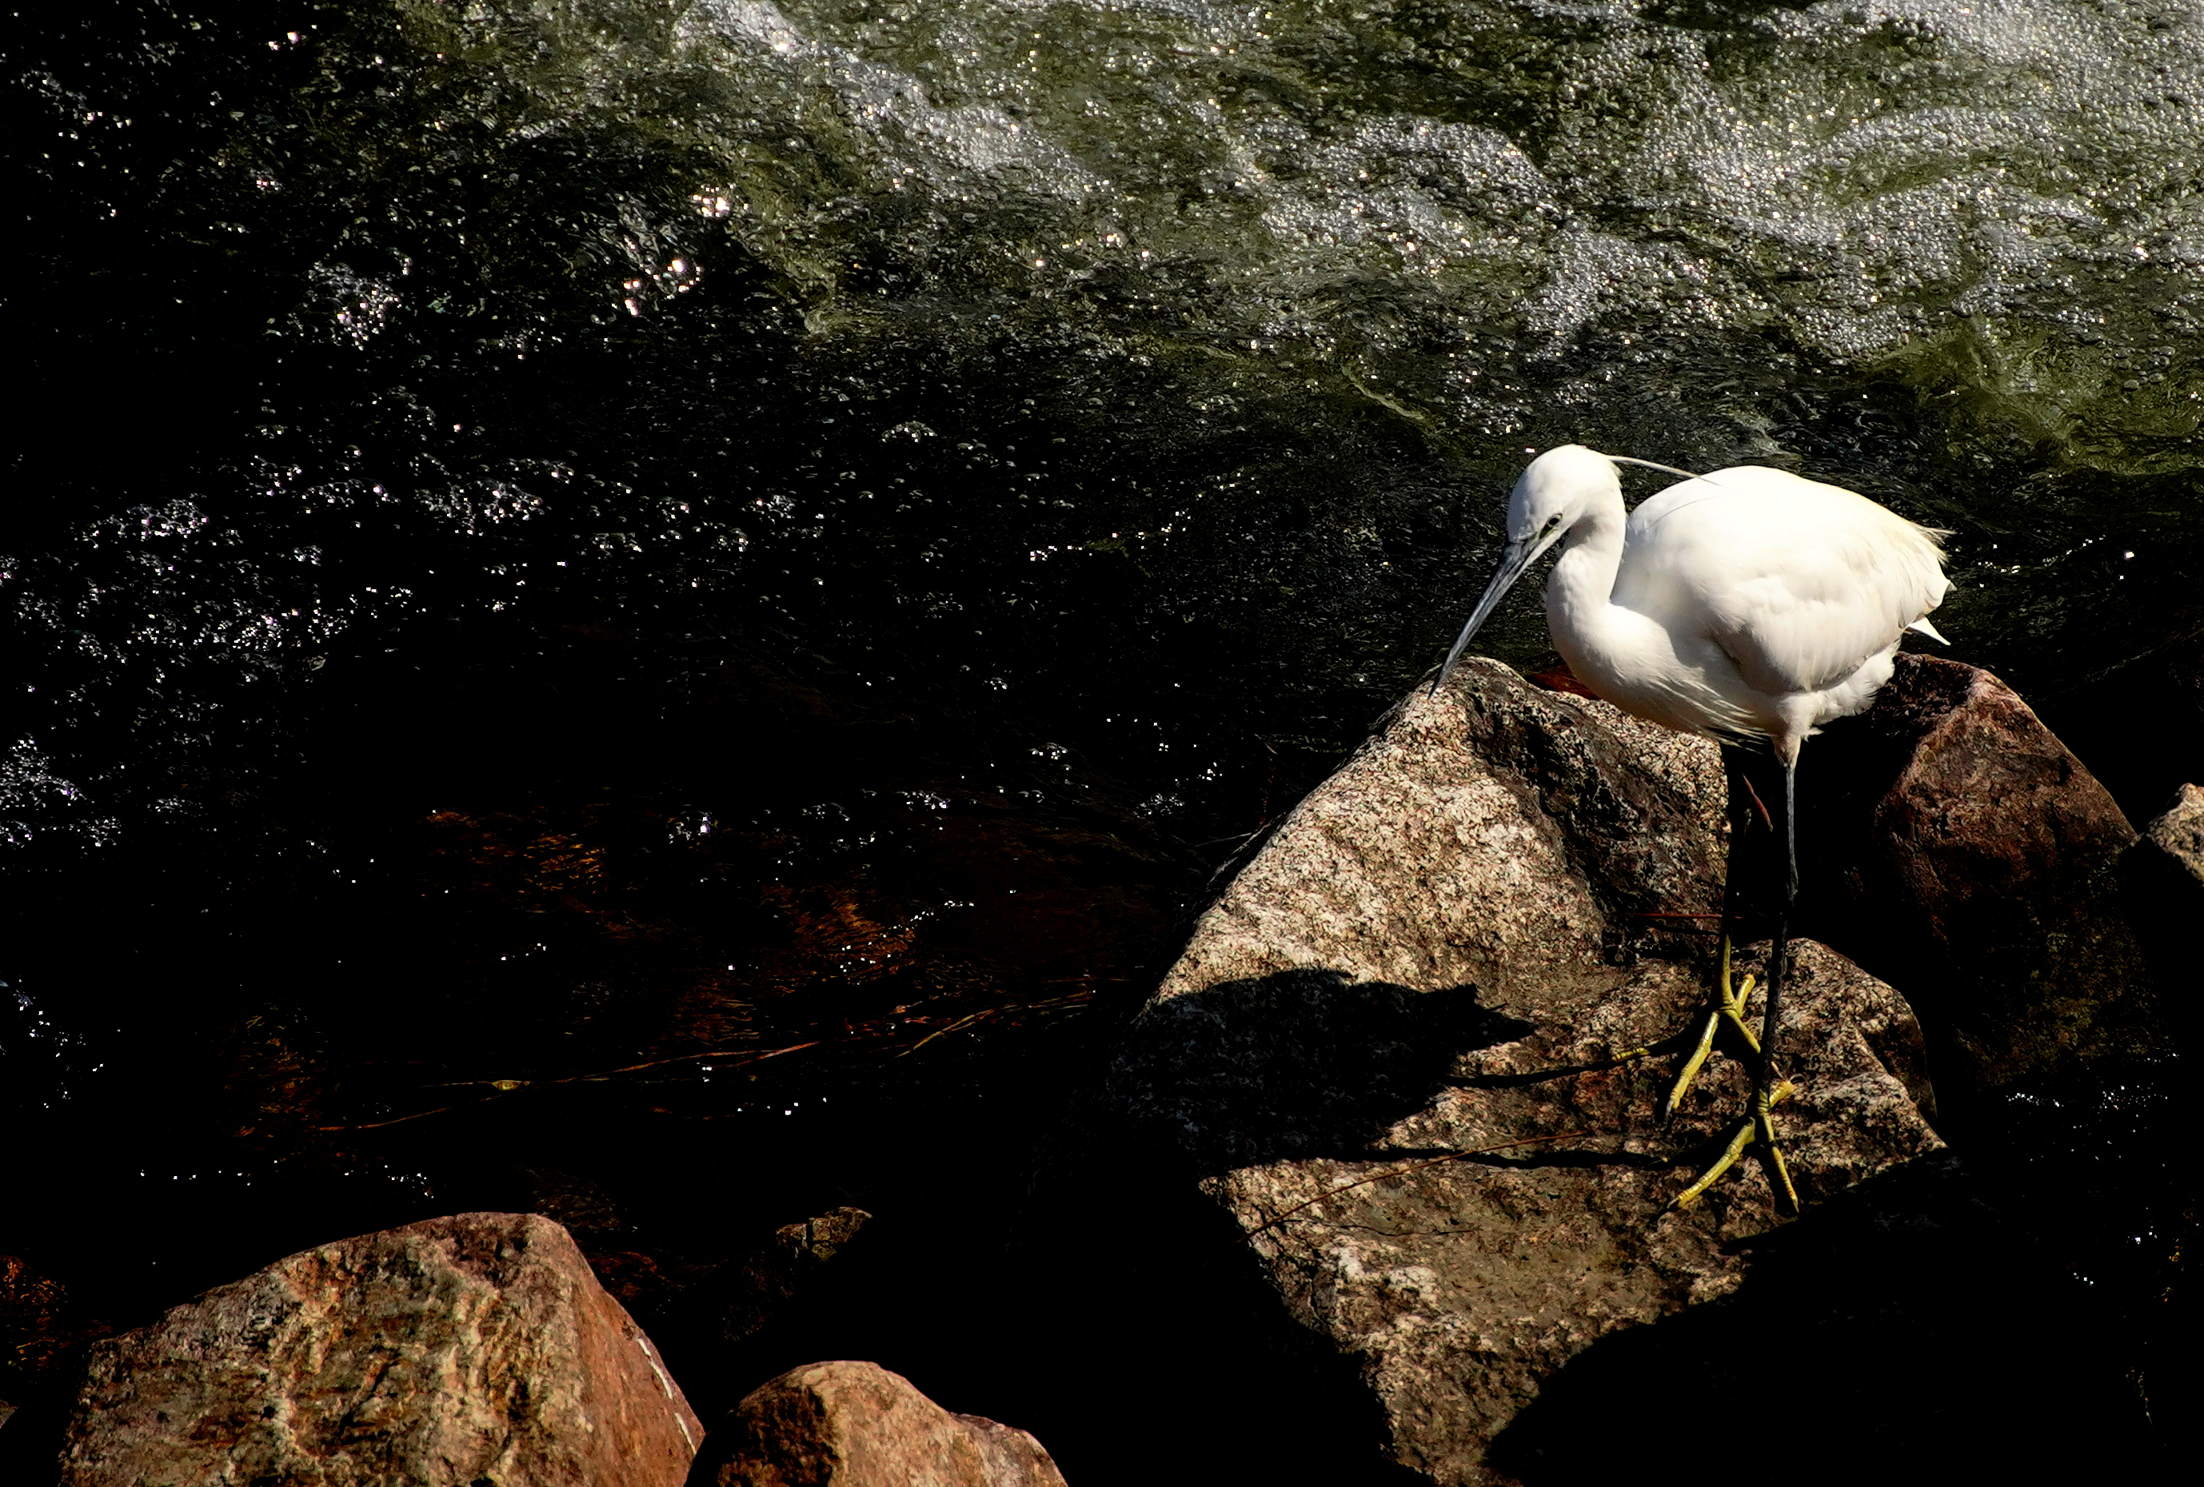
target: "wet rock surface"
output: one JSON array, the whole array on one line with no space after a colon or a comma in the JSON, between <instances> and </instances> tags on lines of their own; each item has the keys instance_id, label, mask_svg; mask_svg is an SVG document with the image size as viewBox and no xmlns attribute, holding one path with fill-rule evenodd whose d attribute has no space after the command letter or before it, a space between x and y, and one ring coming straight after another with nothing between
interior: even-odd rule
<instances>
[{"instance_id":1,"label":"wet rock surface","mask_svg":"<svg viewBox=\"0 0 2204 1487\"><path fill-rule=\"evenodd\" d=\"M907 1379L868 1361L829 1361L798 1367L764 1383L741 1402L728 1427L738 1438L714 1479L719 1487L1063 1487L1064 1479L1044 1447L1029 1433L981 1417L950 1413L918 1391Z\"/></svg>"},{"instance_id":2,"label":"wet rock surface","mask_svg":"<svg viewBox=\"0 0 2204 1487\"><path fill-rule=\"evenodd\" d=\"M770 1242L714 1279L709 1291L718 1301L721 1335L732 1344L754 1337L769 1325L774 1314L806 1289L819 1271L857 1237L872 1215L854 1207L842 1206L829 1212L776 1230Z\"/></svg>"},{"instance_id":3,"label":"wet rock surface","mask_svg":"<svg viewBox=\"0 0 2204 1487\"><path fill-rule=\"evenodd\" d=\"M319 1246L172 1310L156 1324L96 1346L68 1433L60 1480L69 1487L165 1487L216 1481L362 1482L572 1484L667 1487L684 1482L703 1431L651 1342L601 1286L563 1228L538 1215L469 1213Z\"/></svg>"}]
</instances>

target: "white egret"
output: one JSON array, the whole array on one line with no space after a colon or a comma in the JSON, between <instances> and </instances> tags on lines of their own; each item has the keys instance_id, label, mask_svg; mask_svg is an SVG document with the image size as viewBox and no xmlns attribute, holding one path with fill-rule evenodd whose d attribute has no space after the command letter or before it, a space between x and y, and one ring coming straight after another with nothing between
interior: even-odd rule
<instances>
[{"instance_id":1,"label":"white egret","mask_svg":"<svg viewBox=\"0 0 2204 1487\"><path fill-rule=\"evenodd\" d=\"M1498 569L1432 685L1436 691L1504 594L1554 543L1567 539L1543 596L1553 643L1589 690L1627 712L1729 745L1764 741L1784 768L1783 831L1788 871L1766 973L1765 1004L1752 1105L1718 1162L1673 1203L1693 1201L1753 1143L1762 1143L1791 1207L1798 1203L1772 1127L1771 1109L1787 1090L1777 1082L1775 1040L1798 874L1794 837L1796 765L1802 743L1825 723L1864 710L1891 675L1902 631L1912 629L1942 640L1926 618L1948 591L1938 536L1856 493L1770 468L1745 465L1702 475L1567 444L1547 451L1525 468L1508 501L1507 542ZM1733 894L1725 896L1719 996L1667 1101L1671 1110L1695 1075L1723 1018L1754 1042L1741 1014L1752 982L1732 991L1729 968ZM1687 477L1624 514L1617 460Z\"/></svg>"}]
</instances>

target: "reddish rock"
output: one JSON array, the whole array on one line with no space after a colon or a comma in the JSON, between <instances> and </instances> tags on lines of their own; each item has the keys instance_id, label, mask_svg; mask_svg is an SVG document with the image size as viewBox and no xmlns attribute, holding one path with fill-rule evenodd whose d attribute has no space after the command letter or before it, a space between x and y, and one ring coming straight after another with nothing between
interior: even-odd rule
<instances>
[{"instance_id":1,"label":"reddish rock","mask_svg":"<svg viewBox=\"0 0 2204 1487\"><path fill-rule=\"evenodd\" d=\"M17 1256L0 1254L0 1428L0 1483L51 1483L62 1431L87 1347L116 1331L112 1325L81 1313L64 1285Z\"/></svg>"},{"instance_id":2,"label":"reddish rock","mask_svg":"<svg viewBox=\"0 0 2204 1487\"><path fill-rule=\"evenodd\" d=\"M215 1482L321 1484L388 1482L458 1487L490 1481L501 1487L679 1487L703 1432L646 1335L600 1286L564 1228L538 1215L473 1212L308 1249L172 1310L157 1323L96 1346L63 1451L63 1487L178 1487Z\"/></svg>"},{"instance_id":3,"label":"reddish rock","mask_svg":"<svg viewBox=\"0 0 2204 1487\"><path fill-rule=\"evenodd\" d=\"M66 1292L58 1282L36 1270L26 1262L13 1255L0 1254L0 1326L44 1326L66 1304Z\"/></svg>"},{"instance_id":4,"label":"reddish rock","mask_svg":"<svg viewBox=\"0 0 2204 1487\"><path fill-rule=\"evenodd\" d=\"M975 1416L952 1414L924 1396L904 1378L868 1361L832 1361L805 1365L772 1379L742 1399L729 1426L742 1437L716 1479L721 1487L1063 1487L1064 1480L1045 1449L1028 1433Z\"/></svg>"},{"instance_id":5,"label":"reddish rock","mask_svg":"<svg viewBox=\"0 0 2204 1487\"><path fill-rule=\"evenodd\" d=\"M102 1335L111 1330L94 1323L89 1329L71 1326L68 1292L60 1283L14 1255L0 1254L0 1348L6 1363L0 1366L0 1381L14 1389L43 1372L49 1359L85 1337Z\"/></svg>"},{"instance_id":6,"label":"reddish rock","mask_svg":"<svg viewBox=\"0 0 2204 1487\"><path fill-rule=\"evenodd\" d=\"M2160 1052L2162 1036L2145 960L2119 902L2117 869L2137 835L2110 795L2010 689L1986 671L1934 658L1901 653L1894 676L1868 712L1834 725L1806 746L1798 772L1802 884L1794 928L1829 944L1905 994L1930 1036L1937 1089L1963 1109L2031 1075L2072 1070L2107 1056Z\"/></svg>"}]
</instances>

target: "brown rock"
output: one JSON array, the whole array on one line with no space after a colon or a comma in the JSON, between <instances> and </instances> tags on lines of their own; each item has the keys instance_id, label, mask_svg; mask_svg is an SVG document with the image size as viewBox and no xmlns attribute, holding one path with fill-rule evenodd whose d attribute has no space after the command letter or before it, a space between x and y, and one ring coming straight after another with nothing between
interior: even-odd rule
<instances>
[{"instance_id":1,"label":"brown rock","mask_svg":"<svg viewBox=\"0 0 2204 1487\"><path fill-rule=\"evenodd\" d=\"M19 1406L21 1399L55 1386L56 1374L65 1378L69 1355L90 1339L110 1333L113 1328L72 1316L67 1288L17 1256L0 1253L0 1389L17 1398L15 1404L0 1402L0 1421Z\"/></svg>"},{"instance_id":2,"label":"brown rock","mask_svg":"<svg viewBox=\"0 0 2204 1487\"><path fill-rule=\"evenodd\" d=\"M1046 1449L1031 1433L976 1415L958 1414L953 1417L969 1428L987 1466L989 1487L1063 1487L1064 1478Z\"/></svg>"},{"instance_id":3,"label":"brown rock","mask_svg":"<svg viewBox=\"0 0 2204 1487\"><path fill-rule=\"evenodd\" d=\"M1801 886L1796 923L1904 992L1928 1030L1939 1092L1968 1110L2026 1077L2074 1068L2114 1055L2150 1055L2161 1047L2158 1016L2143 955L2119 905L2117 871L2136 834L2108 793L2014 693L1987 672L1948 661L1901 653L1895 677L1865 714L1836 724L1806 746L1799 769Z\"/></svg>"},{"instance_id":4,"label":"brown rock","mask_svg":"<svg viewBox=\"0 0 2204 1487\"><path fill-rule=\"evenodd\" d=\"M62 1432L87 1347L117 1330L109 1323L81 1313L64 1284L18 1257L0 1253L0 1397L0 1462L0 1483L49 1483L54 1480Z\"/></svg>"},{"instance_id":5,"label":"brown rock","mask_svg":"<svg viewBox=\"0 0 2204 1487\"><path fill-rule=\"evenodd\" d=\"M1599 1341L1736 1291L1754 1242L1777 1224L1765 1174L1748 1161L1691 1212L1662 1212L1745 1104L1746 1067L1718 1054L1675 1123L1655 1115L1674 1060L1613 1061L1683 1027L1705 999L1711 939L1684 937L1648 914L1712 913L1722 886L1724 779L1713 746L1627 719L1602 702L1534 690L1497 662L1469 661L1438 697L1411 696L1384 732L1301 805L1202 919L1111 1071L1101 1109L1129 1147L1172 1159L1224 1214L1297 1323L1348 1357L1382 1415L1380 1454L1439 1483L1490 1482L1487 1447L1554 1374ZM1793 1172L1808 1206L1942 1149L1919 1109L1926 1092L1919 1027L1898 995L1821 946L1800 941L1784 1020L1785 1067L1801 1088L1784 1118Z\"/></svg>"},{"instance_id":6,"label":"brown rock","mask_svg":"<svg viewBox=\"0 0 2204 1487\"><path fill-rule=\"evenodd\" d=\"M63 1458L65 1487L169 1487L218 1482L453 1484L669 1487L683 1482L702 1429L641 1330L599 1285L564 1229L539 1215L472 1213L427 1221L303 1251L171 1311L158 1323L98 1345L78 1401Z\"/></svg>"},{"instance_id":7,"label":"brown rock","mask_svg":"<svg viewBox=\"0 0 2204 1487\"><path fill-rule=\"evenodd\" d=\"M1046 1487L1062 1487L1063 1478L1046 1451L1030 1434L979 1417L951 1414L927 1398L902 1377L868 1361L833 1361L805 1365L772 1379L741 1400L729 1427L743 1437L717 1476L720 1487Z\"/></svg>"}]
</instances>

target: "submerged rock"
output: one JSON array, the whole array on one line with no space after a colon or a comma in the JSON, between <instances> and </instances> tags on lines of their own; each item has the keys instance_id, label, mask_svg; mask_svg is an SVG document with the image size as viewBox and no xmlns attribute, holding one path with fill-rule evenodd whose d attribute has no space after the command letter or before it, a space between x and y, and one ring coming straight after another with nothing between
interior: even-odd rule
<instances>
[{"instance_id":1,"label":"submerged rock","mask_svg":"<svg viewBox=\"0 0 2204 1487\"><path fill-rule=\"evenodd\" d=\"M465 1213L309 1249L170 1311L158 1323L96 1346L63 1452L63 1487L176 1487L207 1482L401 1482L457 1487L488 1481L519 1487L674 1487L685 1480L702 1428L642 1331L601 1287L563 1227L536 1214Z\"/></svg>"},{"instance_id":2,"label":"submerged rock","mask_svg":"<svg viewBox=\"0 0 2204 1487\"><path fill-rule=\"evenodd\" d=\"M951 1413L923 1395L903 1377L868 1361L830 1361L801 1366L766 1382L742 1400L729 1427L742 1436L716 1478L721 1487L1063 1487L1064 1479L1047 1452L1031 1434L981 1417Z\"/></svg>"},{"instance_id":3,"label":"submerged rock","mask_svg":"<svg viewBox=\"0 0 2204 1487\"><path fill-rule=\"evenodd\" d=\"M776 1229L771 1240L709 1282L705 1304L720 1314L720 1334L729 1344L738 1344L760 1333L787 1304L807 1289L820 1269L855 1239L872 1215L864 1210L845 1205L805 1220Z\"/></svg>"}]
</instances>

